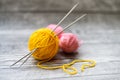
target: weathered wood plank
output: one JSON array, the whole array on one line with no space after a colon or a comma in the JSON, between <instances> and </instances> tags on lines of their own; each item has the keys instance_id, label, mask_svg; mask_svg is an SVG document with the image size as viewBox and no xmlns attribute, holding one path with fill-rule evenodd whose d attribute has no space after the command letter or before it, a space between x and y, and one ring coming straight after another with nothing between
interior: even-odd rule
<instances>
[{"instance_id":1,"label":"weathered wood plank","mask_svg":"<svg viewBox=\"0 0 120 80\"><path fill-rule=\"evenodd\" d=\"M62 19L65 14L66 13L58 13L60 14L52 13L34 13L36 14L28 13L0 13L0 29L4 29L7 30L5 29L14 30L18 30L22 29L20 30L26 29L30 30L31 29L38 29L38 28L46 26L52 23L55 24L57 24L60 20L61 19ZM120 17L119 13L118 15L110 15L94 14L88 14L85 18L80 21L79 21L70 28L74 29L73 28L79 32L83 31L87 29L88 30L105 30L103 31L108 30L120 30L119 25ZM63 22L61 26L64 27L66 25L67 25L78 17L82 15L83 14L77 13L76 14L72 14ZM87 32L86 30L85 32Z\"/></svg>"},{"instance_id":2,"label":"weathered wood plank","mask_svg":"<svg viewBox=\"0 0 120 80\"><path fill-rule=\"evenodd\" d=\"M119 39L120 30L106 30L108 31L102 30L96 30L98 31L90 30L80 30L80 32L78 32L78 29L73 30L75 31L71 31L75 34L77 34L77 35L80 39L84 40L84 43L94 44L94 43L109 44L109 43L116 44L116 43L119 44L120 42L120 37ZM5 45L9 44L7 45L13 45L11 44L15 45L25 43L22 45L27 44L27 42L31 33L36 30L15 30L17 31L11 30L4 30L0 32L0 38L4 38L1 40L1 45ZM75 28L70 28L73 29ZM15 43L17 44L14 44Z\"/></svg>"},{"instance_id":3,"label":"weathered wood plank","mask_svg":"<svg viewBox=\"0 0 120 80\"><path fill-rule=\"evenodd\" d=\"M60 79L68 78L70 77L74 79L75 78L81 77L85 78L85 80L90 77L91 78L95 79L93 77L93 76L96 77L101 77L101 79L105 80L103 79L107 79L103 76L107 76L110 75L112 79L113 77L115 79L113 79L110 80L119 79L119 76L115 78L114 76L116 73L116 75L120 75L120 71L119 68L120 70L119 64L120 66L120 59L119 61L101 62L97 62L97 64L95 68L87 69L86 68L85 72L81 73L80 68L80 64L78 63L74 65L79 71L77 72L79 73L73 76L69 75L65 73L60 69L56 70L46 70L40 69L32 65L33 66L27 65L25 65L21 68L12 68L14 69L6 68L0 68L1 72L0 71L0 75L1 73L0 78L3 78L5 80L13 80L17 79L18 80L27 79L31 80L42 79L55 79L53 78L57 79L62 78ZM8 74L10 75L5 75Z\"/></svg>"},{"instance_id":4,"label":"weathered wood plank","mask_svg":"<svg viewBox=\"0 0 120 80\"><path fill-rule=\"evenodd\" d=\"M80 4L76 10L76 11L80 11L82 12L86 11L90 12L88 11L92 12L90 11L97 12L95 11L102 12L108 12L106 11L110 12L108 11L112 12L111 11L115 12L118 11L119 13L120 9L120 1L118 0L0 0L0 11L3 12L17 12L15 11L20 12L18 11L23 12L49 12L53 11L54 12L61 11L65 11L69 9L77 2L81 3Z\"/></svg>"},{"instance_id":5,"label":"weathered wood plank","mask_svg":"<svg viewBox=\"0 0 120 80\"><path fill-rule=\"evenodd\" d=\"M89 76L79 76L71 77L67 77L59 78L59 80L90 80L88 79L93 80L97 80L95 79L100 80L107 80L105 79L112 80L119 80L120 79L119 75L120 77L120 74L114 74L110 75L112 74L107 75L103 75L105 74L101 75L97 76L98 75L93 76L87 75ZM53 79L48 79L49 80L58 80L58 78L51 78ZM42 79L42 80L46 80L46 79Z\"/></svg>"}]
</instances>

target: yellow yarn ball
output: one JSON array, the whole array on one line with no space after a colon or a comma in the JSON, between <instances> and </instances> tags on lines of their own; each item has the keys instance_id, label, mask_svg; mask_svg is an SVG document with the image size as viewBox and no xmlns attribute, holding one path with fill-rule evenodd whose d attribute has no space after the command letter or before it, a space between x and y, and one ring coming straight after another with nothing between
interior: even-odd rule
<instances>
[{"instance_id":1,"label":"yellow yarn ball","mask_svg":"<svg viewBox=\"0 0 120 80\"><path fill-rule=\"evenodd\" d=\"M59 40L57 36L54 35L56 34L49 29L45 28L40 28L42 29L37 30L31 34L31 35L28 42L28 47L30 51L34 50L35 48L36 50L32 55L35 59L42 60L49 60L53 58L56 54L58 52L59 46Z\"/></svg>"}]
</instances>

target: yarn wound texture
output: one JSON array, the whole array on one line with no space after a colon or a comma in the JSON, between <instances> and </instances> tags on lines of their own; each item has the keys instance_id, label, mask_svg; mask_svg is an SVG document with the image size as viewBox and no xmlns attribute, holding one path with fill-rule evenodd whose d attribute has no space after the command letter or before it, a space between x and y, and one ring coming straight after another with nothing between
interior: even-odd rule
<instances>
[{"instance_id":1,"label":"yarn wound texture","mask_svg":"<svg viewBox=\"0 0 120 80\"><path fill-rule=\"evenodd\" d=\"M79 41L76 35L75 35L71 33L62 33L60 38L59 43L60 48L62 48L62 50L68 53L70 53L76 51L81 44L79 46Z\"/></svg>"},{"instance_id":2,"label":"yarn wound texture","mask_svg":"<svg viewBox=\"0 0 120 80\"><path fill-rule=\"evenodd\" d=\"M55 36L55 33L51 30L47 28L43 28L39 29L32 33L29 39L28 44L28 48L31 52L32 50L37 48L37 49L32 55L35 59L42 60L49 60L53 58L57 53L59 48L59 40L57 36Z\"/></svg>"}]
</instances>

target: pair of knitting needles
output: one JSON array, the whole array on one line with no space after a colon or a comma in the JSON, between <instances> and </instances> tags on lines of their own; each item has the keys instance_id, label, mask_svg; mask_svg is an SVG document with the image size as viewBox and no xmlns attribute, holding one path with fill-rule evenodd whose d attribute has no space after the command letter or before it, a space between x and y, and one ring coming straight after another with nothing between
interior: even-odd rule
<instances>
[{"instance_id":1,"label":"pair of knitting needles","mask_svg":"<svg viewBox=\"0 0 120 80\"><path fill-rule=\"evenodd\" d=\"M35 49L34 49L26 55L21 58L10 66L11 68L13 66L25 58L26 58L23 62L19 67L21 67L31 56L37 49L36 47ZM61 23L68 17L73 10L77 7L79 3L78 3L76 4L75 4L65 16L60 20L56 26L52 31L53 33ZM78 18L74 21L67 25L63 30L63 31L67 29L75 23L80 20L88 14L84 14ZM57 34L55 36L59 35L62 31Z\"/></svg>"}]
</instances>

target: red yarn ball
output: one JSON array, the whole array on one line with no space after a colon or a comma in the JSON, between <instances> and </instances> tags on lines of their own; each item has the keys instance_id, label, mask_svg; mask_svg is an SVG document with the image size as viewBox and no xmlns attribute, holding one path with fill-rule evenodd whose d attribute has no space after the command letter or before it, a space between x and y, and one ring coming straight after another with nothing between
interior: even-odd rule
<instances>
[{"instance_id":1,"label":"red yarn ball","mask_svg":"<svg viewBox=\"0 0 120 80\"><path fill-rule=\"evenodd\" d=\"M82 43L80 41L80 44L78 39L77 36L71 33L63 33L63 35L62 33L59 41L59 45L62 50L68 53L75 52Z\"/></svg>"},{"instance_id":2,"label":"red yarn ball","mask_svg":"<svg viewBox=\"0 0 120 80\"><path fill-rule=\"evenodd\" d=\"M60 36L63 32L63 28L60 26L58 26L55 30L54 32L57 34L60 32L61 32L58 36L60 39ZM58 25L52 24L51 24L46 27L52 30L54 30L54 28Z\"/></svg>"}]
</instances>

